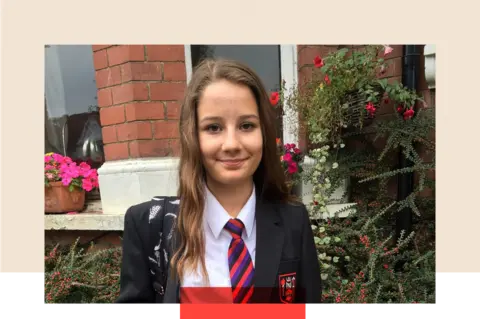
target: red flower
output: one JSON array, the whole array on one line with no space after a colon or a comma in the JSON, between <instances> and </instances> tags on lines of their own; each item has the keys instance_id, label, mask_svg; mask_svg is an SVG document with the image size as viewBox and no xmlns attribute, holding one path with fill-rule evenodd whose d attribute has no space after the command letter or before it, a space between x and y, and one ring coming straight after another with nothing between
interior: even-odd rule
<instances>
[{"instance_id":1,"label":"red flower","mask_svg":"<svg viewBox=\"0 0 480 319\"><path fill-rule=\"evenodd\" d=\"M383 266L386 270L387 269L389 268L388 264L384 264Z\"/></svg>"},{"instance_id":2,"label":"red flower","mask_svg":"<svg viewBox=\"0 0 480 319\"><path fill-rule=\"evenodd\" d=\"M297 172L298 171L298 167L296 162L291 162L290 164L289 162L288 168L288 172L291 174L293 174Z\"/></svg>"},{"instance_id":3,"label":"red flower","mask_svg":"<svg viewBox=\"0 0 480 319\"><path fill-rule=\"evenodd\" d=\"M388 104L390 100L389 100L388 96L384 98L384 103L387 104Z\"/></svg>"},{"instance_id":4,"label":"red flower","mask_svg":"<svg viewBox=\"0 0 480 319\"><path fill-rule=\"evenodd\" d=\"M329 75L325 75L324 81L329 85L330 83L331 85L331 81L328 76Z\"/></svg>"},{"instance_id":5,"label":"red flower","mask_svg":"<svg viewBox=\"0 0 480 319\"><path fill-rule=\"evenodd\" d=\"M371 117L372 116L373 116L376 110L376 109L372 102L369 102L366 106L365 108Z\"/></svg>"},{"instance_id":6,"label":"red flower","mask_svg":"<svg viewBox=\"0 0 480 319\"><path fill-rule=\"evenodd\" d=\"M413 109L409 109L403 113L404 120L407 120L413 117L414 113L415 113Z\"/></svg>"},{"instance_id":7,"label":"red flower","mask_svg":"<svg viewBox=\"0 0 480 319\"><path fill-rule=\"evenodd\" d=\"M270 102L272 106L276 106L278 103L280 99L279 94L278 92L272 92L270 96Z\"/></svg>"},{"instance_id":8,"label":"red flower","mask_svg":"<svg viewBox=\"0 0 480 319\"><path fill-rule=\"evenodd\" d=\"M300 149L296 148L294 150L295 154L300 154L301 153Z\"/></svg>"},{"instance_id":9,"label":"red flower","mask_svg":"<svg viewBox=\"0 0 480 319\"><path fill-rule=\"evenodd\" d=\"M320 67L324 66L324 63L320 56L316 56L314 59L314 64L316 68L320 68Z\"/></svg>"},{"instance_id":10,"label":"red flower","mask_svg":"<svg viewBox=\"0 0 480 319\"><path fill-rule=\"evenodd\" d=\"M292 155L290 153L286 153L283 157L284 161L287 161L285 162L290 163L292 160Z\"/></svg>"},{"instance_id":11,"label":"red flower","mask_svg":"<svg viewBox=\"0 0 480 319\"><path fill-rule=\"evenodd\" d=\"M403 107L402 106L398 106L397 108L397 112L400 113L404 112L403 111Z\"/></svg>"},{"instance_id":12,"label":"red flower","mask_svg":"<svg viewBox=\"0 0 480 319\"><path fill-rule=\"evenodd\" d=\"M281 139L280 138L276 138L276 143L278 147L281 143Z\"/></svg>"},{"instance_id":13,"label":"red flower","mask_svg":"<svg viewBox=\"0 0 480 319\"><path fill-rule=\"evenodd\" d=\"M318 205L318 202L316 201L312 202L315 204L313 205Z\"/></svg>"}]
</instances>

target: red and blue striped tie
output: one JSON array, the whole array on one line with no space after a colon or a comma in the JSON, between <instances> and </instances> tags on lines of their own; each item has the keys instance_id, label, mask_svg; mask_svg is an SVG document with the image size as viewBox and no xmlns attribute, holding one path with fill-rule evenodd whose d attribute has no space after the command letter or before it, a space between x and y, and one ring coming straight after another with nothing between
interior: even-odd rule
<instances>
[{"instance_id":1,"label":"red and blue striped tie","mask_svg":"<svg viewBox=\"0 0 480 319\"><path fill-rule=\"evenodd\" d=\"M232 237L228 252L228 257L233 298L233 303L248 303L253 293L253 281L254 269L252 260L247 248L241 236L244 228L244 225L240 219L231 219L226 224L224 228L231 233Z\"/></svg>"}]
</instances>

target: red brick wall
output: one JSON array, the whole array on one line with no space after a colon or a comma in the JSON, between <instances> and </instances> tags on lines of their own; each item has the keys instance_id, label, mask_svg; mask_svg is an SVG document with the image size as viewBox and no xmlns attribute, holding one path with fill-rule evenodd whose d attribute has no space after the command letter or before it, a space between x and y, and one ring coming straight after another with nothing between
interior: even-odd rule
<instances>
[{"instance_id":1,"label":"red brick wall","mask_svg":"<svg viewBox=\"0 0 480 319\"><path fill-rule=\"evenodd\" d=\"M179 108L186 86L186 75L184 49L184 45L92 45L96 74L96 82L98 90L98 105L100 109L100 119L102 127L105 155L106 161L144 157L179 156L178 129Z\"/></svg>"}]
</instances>

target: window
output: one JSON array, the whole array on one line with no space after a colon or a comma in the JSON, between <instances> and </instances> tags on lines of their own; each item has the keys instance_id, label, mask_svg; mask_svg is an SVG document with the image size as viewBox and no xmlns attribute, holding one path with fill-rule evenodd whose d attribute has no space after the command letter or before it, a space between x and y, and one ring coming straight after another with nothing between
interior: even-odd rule
<instances>
[{"instance_id":1,"label":"window","mask_svg":"<svg viewBox=\"0 0 480 319\"><path fill-rule=\"evenodd\" d=\"M102 134L97 103L97 91L93 61L92 49L90 45L47 45L45 49L45 153L54 152L69 156L76 161L86 161L94 168L99 168L104 161Z\"/></svg>"},{"instance_id":2,"label":"window","mask_svg":"<svg viewBox=\"0 0 480 319\"><path fill-rule=\"evenodd\" d=\"M281 70L280 45L191 45L191 56L193 69L203 58L227 58L237 60L244 63L253 69L260 77L268 93L279 90L281 86ZM278 107L277 118L277 137L283 137L282 124L282 111Z\"/></svg>"}]
</instances>

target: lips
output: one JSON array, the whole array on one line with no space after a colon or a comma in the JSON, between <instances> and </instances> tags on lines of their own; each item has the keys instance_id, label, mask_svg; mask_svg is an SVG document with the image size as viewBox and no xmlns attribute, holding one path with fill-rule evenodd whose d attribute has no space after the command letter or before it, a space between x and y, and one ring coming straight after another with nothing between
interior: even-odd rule
<instances>
[{"instance_id":1,"label":"lips","mask_svg":"<svg viewBox=\"0 0 480 319\"><path fill-rule=\"evenodd\" d=\"M219 160L219 162L228 167L232 167L232 168L240 166L247 160L245 159L227 159L225 160Z\"/></svg>"}]
</instances>

